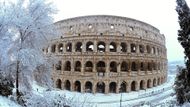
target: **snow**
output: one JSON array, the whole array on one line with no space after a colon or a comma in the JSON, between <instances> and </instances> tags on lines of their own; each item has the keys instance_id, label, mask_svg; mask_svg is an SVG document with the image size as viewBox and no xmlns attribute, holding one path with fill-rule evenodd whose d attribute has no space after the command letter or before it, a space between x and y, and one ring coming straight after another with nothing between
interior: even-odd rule
<instances>
[{"instance_id":1,"label":"snow","mask_svg":"<svg viewBox=\"0 0 190 107\"><path fill-rule=\"evenodd\" d=\"M0 107L21 107L21 106L17 104L5 97L0 96Z\"/></svg>"},{"instance_id":2,"label":"snow","mask_svg":"<svg viewBox=\"0 0 190 107\"><path fill-rule=\"evenodd\" d=\"M70 92L70 91L54 89L54 90L49 93L56 95L54 94L56 94L67 97L65 98L68 99L72 99L72 102L75 103L80 103L80 104L84 103L84 105L88 105L85 107L87 107L90 105L93 107L116 107L120 106L121 103L123 107L124 106L138 106L147 104L150 105L160 105L175 98L176 97L172 96L174 92L172 88L173 83L175 75L171 75L169 76L168 77L168 81L165 83L159 86L144 90L141 90L137 92L124 93L120 94L110 94L112 93L107 94L103 94L95 93L97 94L86 93ZM35 82L33 85L33 89L35 93L43 96L43 94L46 90L46 88L38 86ZM120 102L121 100L122 97L122 102ZM35 91L38 90L37 92Z\"/></svg>"}]
</instances>

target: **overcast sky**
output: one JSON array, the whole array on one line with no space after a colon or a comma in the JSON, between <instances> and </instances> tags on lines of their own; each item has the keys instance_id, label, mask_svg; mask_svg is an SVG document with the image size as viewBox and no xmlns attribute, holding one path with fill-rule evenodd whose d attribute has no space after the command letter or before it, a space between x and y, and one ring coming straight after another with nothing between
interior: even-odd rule
<instances>
[{"instance_id":1,"label":"overcast sky","mask_svg":"<svg viewBox=\"0 0 190 107\"><path fill-rule=\"evenodd\" d=\"M57 8L59 10L57 15L55 15L55 21L62 20L68 18L87 15L114 15L128 17L136 19L150 24L154 26L159 29L161 33L165 35L166 39L166 43L167 51L168 61L181 60L183 60L183 50L177 40L177 30L179 29L178 20L178 16L175 10L176 3L175 1L177 0L52 0L54 1ZM186 0L189 5L190 1L190 0Z\"/></svg>"}]
</instances>

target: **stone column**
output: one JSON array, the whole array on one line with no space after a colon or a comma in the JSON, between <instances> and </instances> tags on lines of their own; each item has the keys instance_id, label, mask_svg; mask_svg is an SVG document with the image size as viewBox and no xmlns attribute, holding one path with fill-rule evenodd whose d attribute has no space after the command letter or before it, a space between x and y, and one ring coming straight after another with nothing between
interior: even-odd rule
<instances>
[{"instance_id":1,"label":"stone column","mask_svg":"<svg viewBox=\"0 0 190 107\"><path fill-rule=\"evenodd\" d=\"M110 71L109 67L110 69L110 61L108 59L106 62L106 73L110 74L109 73Z\"/></svg>"},{"instance_id":2,"label":"stone column","mask_svg":"<svg viewBox=\"0 0 190 107\"><path fill-rule=\"evenodd\" d=\"M75 43L76 42L72 41L72 52L75 52Z\"/></svg>"},{"instance_id":3,"label":"stone column","mask_svg":"<svg viewBox=\"0 0 190 107\"><path fill-rule=\"evenodd\" d=\"M129 42L127 45L127 53L131 53L131 44Z\"/></svg>"},{"instance_id":4,"label":"stone column","mask_svg":"<svg viewBox=\"0 0 190 107\"><path fill-rule=\"evenodd\" d=\"M94 41L94 46L93 44L94 52L97 52L97 41Z\"/></svg>"},{"instance_id":5,"label":"stone column","mask_svg":"<svg viewBox=\"0 0 190 107\"><path fill-rule=\"evenodd\" d=\"M74 72L74 69L75 63L73 59L71 59L71 72Z\"/></svg>"},{"instance_id":6,"label":"stone column","mask_svg":"<svg viewBox=\"0 0 190 107\"><path fill-rule=\"evenodd\" d=\"M105 94L108 94L109 92L109 85L107 81L105 83Z\"/></svg>"},{"instance_id":7,"label":"stone column","mask_svg":"<svg viewBox=\"0 0 190 107\"><path fill-rule=\"evenodd\" d=\"M82 52L86 52L86 42L82 42Z\"/></svg>"},{"instance_id":8,"label":"stone column","mask_svg":"<svg viewBox=\"0 0 190 107\"><path fill-rule=\"evenodd\" d=\"M93 64L93 72L97 72L96 69L96 63L98 62L94 61Z\"/></svg>"},{"instance_id":9,"label":"stone column","mask_svg":"<svg viewBox=\"0 0 190 107\"><path fill-rule=\"evenodd\" d=\"M104 42L106 43L105 46L106 50L105 48L105 52L109 52L110 51L109 48L109 44L111 43L107 42Z\"/></svg>"},{"instance_id":10,"label":"stone column","mask_svg":"<svg viewBox=\"0 0 190 107\"><path fill-rule=\"evenodd\" d=\"M96 86L97 82L95 81L92 87L92 93L95 94L96 92Z\"/></svg>"},{"instance_id":11,"label":"stone column","mask_svg":"<svg viewBox=\"0 0 190 107\"><path fill-rule=\"evenodd\" d=\"M85 63L84 58L82 58L81 65L81 74L84 74L85 67L84 63L84 61Z\"/></svg>"},{"instance_id":12,"label":"stone column","mask_svg":"<svg viewBox=\"0 0 190 107\"><path fill-rule=\"evenodd\" d=\"M66 51L66 45L67 44L63 43L63 53L67 52Z\"/></svg>"},{"instance_id":13,"label":"stone column","mask_svg":"<svg viewBox=\"0 0 190 107\"><path fill-rule=\"evenodd\" d=\"M120 73L121 71L121 64L119 60L117 63L117 72Z\"/></svg>"},{"instance_id":14,"label":"stone column","mask_svg":"<svg viewBox=\"0 0 190 107\"><path fill-rule=\"evenodd\" d=\"M119 53L121 52L120 44L118 42L116 45L117 49L116 52Z\"/></svg>"},{"instance_id":15,"label":"stone column","mask_svg":"<svg viewBox=\"0 0 190 107\"><path fill-rule=\"evenodd\" d=\"M117 82L116 87L116 93L119 93L120 91L120 82Z\"/></svg>"},{"instance_id":16,"label":"stone column","mask_svg":"<svg viewBox=\"0 0 190 107\"><path fill-rule=\"evenodd\" d=\"M140 53L139 46L139 44L136 44L136 53Z\"/></svg>"},{"instance_id":17,"label":"stone column","mask_svg":"<svg viewBox=\"0 0 190 107\"><path fill-rule=\"evenodd\" d=\"M58 52L59 48L58 50L58 44L55 44L55 53L60 53Z\"/></svg>"}]
</instances>

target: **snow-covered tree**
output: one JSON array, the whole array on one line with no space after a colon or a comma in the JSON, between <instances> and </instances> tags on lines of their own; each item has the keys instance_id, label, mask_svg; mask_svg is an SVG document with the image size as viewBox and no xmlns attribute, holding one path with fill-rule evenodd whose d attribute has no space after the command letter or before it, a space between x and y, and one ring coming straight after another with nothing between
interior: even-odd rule
<instances>
[{"instance_id":1,"label":"snow-covered tree","mask_svg":"<svg viewBox=\"0 0 190 107\"><path fill-rule=\"evenodd\" d=\"M185 58L185 62L186 68L183 68L179 69L178 68L179 72L176 77L175 84L175 88L178 104L181 105L186 102L190 102L190 10L185 0L177 0L177 5L176 10L178 14L179 23L180 27L180 30L178 30L178 40L184 49Z\"/></svg>"},{"instance_id":2,"label":"snow-covered tree","mask_svg":"<svg viewBox=\"0 0 190 107\"><path fill-rule=\"evenodd\" d=\"M8 71L17 71L17 73L14 72L14 76L16 79L16 83L17 95L18 93L18 87L26 91L31 89L30 83L32 78L33 72L34 71L39 71L38 67L42 65L47 65L47 62L42 52L42 47L47 46L48 42L56 33L53 26L53 20L52 15L56 12L53 5L46 0L15 0L12 2L8 1L0 2L0 4L4 8L0 7L0 50L0 64L0 70L1 72L9 74L10 72ZM40 73L44 75L40 75L38 76L46 77L50 74L49 70L47 70L49 66L46 66L46 73ZM43 78L43 82L51 83L50 81L51 77L44 79ZM14 68L9 68L11 64L11 67L16 67L13 69ZM39 70L42 72L42 69ZM14 70L9 70L12 69Z\"/></svg>"}]
</instances>

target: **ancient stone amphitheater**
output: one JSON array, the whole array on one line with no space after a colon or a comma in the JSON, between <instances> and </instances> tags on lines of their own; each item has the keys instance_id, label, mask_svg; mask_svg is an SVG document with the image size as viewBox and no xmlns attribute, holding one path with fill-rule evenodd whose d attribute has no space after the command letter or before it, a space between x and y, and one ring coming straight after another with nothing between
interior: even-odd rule
<instances>
[{"instance_id":1,"label":"ancient stone amphitheater","mask_svg":"<svg viewBox=\"0 0 190 107\"><path fill-rule=\"evenodd\" d=\"M101 15L94 16L87 16L72 18L60 21L55 23L57 29L61 32L59 36L52 40L47 48L43 49L46 54L51 57L53 56L58 60L53 66L52 78L54 82L54 86L61 89L66 90L82 92L101 93L110 93L129 92L133 91L144 90L148 88L155 87L164 83L167 79L167 59L165 43L165 39L164 35L160 34L158 29L146 23L133 19L124 17Z\"/></svg>"}]
</instances>

